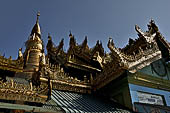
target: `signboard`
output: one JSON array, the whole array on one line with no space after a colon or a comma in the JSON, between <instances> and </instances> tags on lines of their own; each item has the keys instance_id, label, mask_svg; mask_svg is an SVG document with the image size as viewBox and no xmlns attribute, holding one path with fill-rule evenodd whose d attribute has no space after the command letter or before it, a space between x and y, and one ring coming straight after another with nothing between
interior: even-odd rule
<instances>
[{"instance_id":1,"label":"signboard","mask_svg":"<svg viewBox=\"0 0 170 113\"><path fill-rule=\"evenodd\" d=\"M160 105L164 105L163 98L162 96L158 95L152 94L141 92L137 92L138 99L139 103L143 103L152 104Z\"/></svg>"},{"instance_id":2,"label":"signboard","mask_svg":"<svg viewBox=\"0 0 170 113\"><path fill-rule=\"evenodd\" d=\"M134 105L134 110L135 112L146 113L170 113L170 108L166 106L154 105L142 103L135 102Z\"/></svg>"}]
</instances>

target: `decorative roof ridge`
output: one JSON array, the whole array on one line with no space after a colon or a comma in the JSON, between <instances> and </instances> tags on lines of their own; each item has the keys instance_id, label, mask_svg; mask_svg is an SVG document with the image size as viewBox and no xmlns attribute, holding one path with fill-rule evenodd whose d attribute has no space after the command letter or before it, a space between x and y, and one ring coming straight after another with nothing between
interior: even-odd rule
<instances>
[{"instance_id":1,"label":"decorative roof ridge","mask_svg":"<svg viewBox=\"0 0 170 113\"><path fill-rule=\"evenodd\" d=\"M10 58L5 58L4 56L0 56L0 69L2 69L11 71L22 72L23 66L23 64L22 59L12 60L11 56Z\"/></svg>"},{"instance_id":2,"label":"decorative roof ridge","mask_svg":"<svg viewBox=\"0 0 170 113\"><path fill-rule=\"evenodd\" d=\"M142 48L139 48L139 53L137 54L134 53L134 55L128 55L123 52L119 49L115 47L112 39L110 37L108 44L108 48L110 49L111 53L111 54L114 58L113 59L118 61L120 66L123 68L128 70L128 69L132 68L137 65L144 61L144 60L148 60L148 58L151 59L148 57L153 57L159 55L157 56L161 57L161 52L158 47L156 43L152 43L152 47L145 49L147 50L142 50Z\"/></svg>"},{"instance_id":3,"label":"decorative roof ridge","mask_svg":"<svg viewBox=\"0 0 170 113\"><path fill-rule=\"evenodd\" d=\"M14 100L27 101L41 103L45 103L47 99L48 88L48 84L41 84L41 88L35 87L30 84L17 83L17 82L13 80L15 79L9 78L10 79L6 82L4 82L0 81L0 95L1 93L0 97L1 99Z\"/></svg>"}]
</instances>

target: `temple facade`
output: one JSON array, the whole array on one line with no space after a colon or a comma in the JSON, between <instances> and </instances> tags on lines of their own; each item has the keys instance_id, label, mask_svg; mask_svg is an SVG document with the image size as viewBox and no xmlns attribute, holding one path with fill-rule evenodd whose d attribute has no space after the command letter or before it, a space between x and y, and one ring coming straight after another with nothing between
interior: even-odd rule
<instances>
[{"instance_id":1,"label":"temple facade","mask_svg":"<svg viewBox=\"0 0 170 113\"><path fill-rule=\"evenodd\" d=\"M29 37L25 44L26 49L19 48L18 54L18 58L14 60L11 58L6 58L0 55L0 113L30 113L34 112L53 113L53 112L64 113L84 112L105 113L109 112L114 113L129 113L133 112L152 113L158 112L159 113L165 113L170 112L170 62L169 64L170 56L170 46L168 41L163 37L153 19L149 22L147 31L142 31L138 25L135 25L135 29L139 37L135 39L129 39L129 43L123 48L116 47L112 38L109 38L108 43L109 53L105 52L101 41L97 41L94 47L89 47L87 36L81 44L78 44L74 36L71 32L68 37L70 40L68 49L65 51L63 50L64 42L63 38L57 46L56 46L52 36L48 35L48 44L43 44L39 22L39 18L40 14L38 13L35 25L33 27ZM48 52L45 53L45 48Z\"/></svg>"}]
</instances>

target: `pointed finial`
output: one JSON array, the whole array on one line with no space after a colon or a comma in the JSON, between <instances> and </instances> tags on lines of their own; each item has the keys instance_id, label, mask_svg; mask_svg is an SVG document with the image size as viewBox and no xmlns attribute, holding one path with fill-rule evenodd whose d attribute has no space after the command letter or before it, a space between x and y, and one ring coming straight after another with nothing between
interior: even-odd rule
<instances>
[{"instance_id":1,"label":"pointed finial","mask_svg":"<svg viewBox=\"0 0 170 113\"><path fill-rule=\"evenodd\" d=\"M108 44L109 48L111 46L109 45L114 46L114 43L112 38L110 36L109 39Z\"/></svg>"},{"instance_id":2,"label":"pointed finial","mask_svg":"<svg viewBox=\"0 0 170 113\"><path fill-rule=\"evenodd\" d=\"M96 45L99 45L100 41L99 43L99 40L97 40Z\"/></svg>"},{"instance_id":3,"label":"pointed finial","mask_svg":"<svg viewBox=\"0 0 170 113\"><path fill-rule=\"evenodd\" d=\"M37 19L35 24L31 32L31 36L35 34L33 33L40 35L41 35L41 32L39 24L39 20L40 12L38 12L37 15Z\"/></svg>"},{"instance_id":4,"label":"pointed finial","mask_svg":"<svg viewBox=\"0 0 170 113\"><path fill-rule=\"evenodd\" d=\"M72 34L70 29L69 33L70 31L69 37L72 37Z\"/></svg>"},{"instance_id":5,"label":"pointed finial","mask_svg":"<svg viewBox=\"0 0 170 113\"><path fill-rule=\"evenodd\" d=\"M37 13L37 21L36 21L38 24L40 14L39 10Z\"/></svg>"},{"instance_id":6,"label":"pointed finial","mask_svg":"<svg viewBox=\"0 0 170 113\"><path fill-rule=\"evenodd\" d=\"M152 17L151 16L151 21L154 21Z\"/></svg>"},{"instance_id":7,"label":"pointed finial","mask_svg":"<svg viewBox=\"0 0 170 113\"><path fill-rule=\"evenodd\" d=\"M85 36L85 40L87 40L87 36Z\"/></svg>"},{"instance_id":8,"label":"pointed finial","mask_svg":"<svg viewBox=\"0 0 170 113\"><path fill-rule=\"evenodd\" d=\"M50 35L50 33L48 33L48 40L51 40L52 38Z\"/></svg>"},{"instance_id":9,"label":"pointed finial","mask_svg":"<svg viewBox=\"0 0 170 113\"><path fill-rule=\"evenodd\" d=\"M149 24L152 25L150 24L155 24L155 22L153 18L151 17Z\"/></svg>"}]
</instances>

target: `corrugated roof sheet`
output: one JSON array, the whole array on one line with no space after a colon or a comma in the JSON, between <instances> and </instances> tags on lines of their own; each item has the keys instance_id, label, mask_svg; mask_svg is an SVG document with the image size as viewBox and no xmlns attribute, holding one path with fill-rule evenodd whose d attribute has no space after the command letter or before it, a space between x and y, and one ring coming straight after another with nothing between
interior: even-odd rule
<instances>
[{"instance_id":1,"label":"corrugated roof sheet","mask_svg":"<svg viewBox=\"0 0 170 113\"><path fill-rule=\"evenodd\" d=\"M50 100L43 105L42 107L43 109L47 109L55 111L63 111L63 109L52 99Z\"/></svg>"},{"instance_id":2,"label":"corrugated roof sheet","mask_svg":"<svg viewBox=\"0 0 170 113\"><path fill-rule=\"evenodd\" d=\"M130 113L130 111L122 109L117 107L117 105L112 104L103 100L102 99L92 95L87 94L83 94L68 92L61 91L55 90L53 90L52 93L52 99L67 113Z\"/></svg>"}]
</instances>

